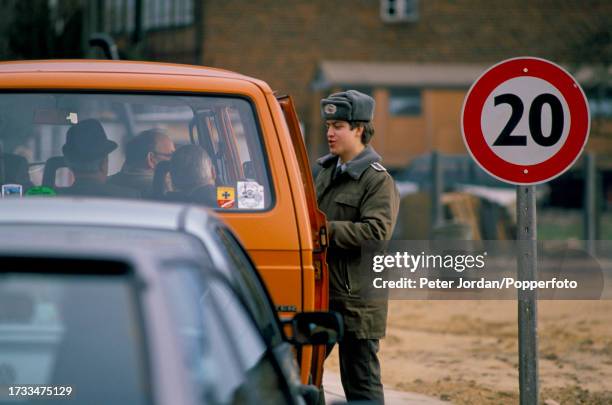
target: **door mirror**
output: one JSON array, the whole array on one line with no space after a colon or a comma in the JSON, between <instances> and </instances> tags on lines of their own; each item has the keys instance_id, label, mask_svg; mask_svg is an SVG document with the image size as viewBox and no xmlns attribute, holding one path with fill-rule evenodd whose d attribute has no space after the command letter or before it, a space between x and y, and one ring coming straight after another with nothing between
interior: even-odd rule
<instances>
[{"instance_id":1,"label":"door mirror","mask_svg":"<svg viewBox=\"0 0 612 405\"><path fill-rule=\"evenodd\" d=\"M330 345L341 341L343 336L343 324L341 316L335 312L304 312L298 314L291 320L292 332L291 343L299 345Z\"/></svg>"}]
</instances>

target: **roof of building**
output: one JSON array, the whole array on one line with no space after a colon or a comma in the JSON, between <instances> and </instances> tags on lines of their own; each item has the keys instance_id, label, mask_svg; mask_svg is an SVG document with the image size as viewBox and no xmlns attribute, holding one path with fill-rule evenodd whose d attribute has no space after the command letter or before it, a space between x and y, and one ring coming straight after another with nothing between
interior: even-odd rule
<instances>
[{"instance_id":1,"label":"roof of building","mask_svg":"<svg viewBox=\"0 0 612 405\"><path fill-rule=\"evenodd\" d=\"M336 85L385 86L432 87L430 86L469 87L480 74L486 69L486 65L448 64L387 63L383 62L347 62L323 61L320 65L318 75L314 84L316 88L326 88Z\"/></svg>"},{"instance_id":2,"label":"roof of building","mask_svg":"<svg viewBox=\"0 0 612 405\"><path fill-rule=\"evenodd\" d=\"M477 78L494 64L437 63L414 63L378 62L329 61L324 61L319 65L319 69L313 84L314 89L327 89L334 86L424 87L469 88ZM584 67L574 73L576 79L583 85L593 84L595 77L595 69L588 67Z\"/></svg>"}]
</instances>

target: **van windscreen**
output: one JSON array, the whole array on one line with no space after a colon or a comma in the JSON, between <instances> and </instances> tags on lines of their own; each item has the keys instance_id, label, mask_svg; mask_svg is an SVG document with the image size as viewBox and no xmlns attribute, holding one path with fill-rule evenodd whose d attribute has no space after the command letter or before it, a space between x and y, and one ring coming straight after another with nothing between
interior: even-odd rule
<instances>
[{"instance_id":1,"label":"van windscreen","mask_svg":"<svg viewBox=\"0 0 612 405\"><path fill-rule=\"evenodd\" d=\"M269 209L273 204L273 194L266 160L263 151L260 131L254 108L248 99L235 96L156 94L60 93L1 93L0 98L0 180L3 198L54 195L148 199L199 204L221 210L240 211L259 211Z\"/></svg>"}]
</instances>

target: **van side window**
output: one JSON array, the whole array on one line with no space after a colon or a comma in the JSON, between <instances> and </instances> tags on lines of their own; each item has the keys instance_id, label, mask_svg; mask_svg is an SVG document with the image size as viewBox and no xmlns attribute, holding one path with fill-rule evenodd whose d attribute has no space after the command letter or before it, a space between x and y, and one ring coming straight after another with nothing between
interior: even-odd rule
<instances>
[{"instance_id":1,"label":"van side window","mask_svg":"<svg viewBox=\"0 0 612 405\"><path fill-rule=\"evenodd\" d=\"M211 104L211 108L199 109L195 115L196 122L194 127L200 129L194 141L205 149L212 160L216 171L217 201L217 208L236 210L265 210L271 206L273 196L266 168L261 139L252 106L245 99L224 99L218 98L215 104Z\"/></svg>"}]
</instances>

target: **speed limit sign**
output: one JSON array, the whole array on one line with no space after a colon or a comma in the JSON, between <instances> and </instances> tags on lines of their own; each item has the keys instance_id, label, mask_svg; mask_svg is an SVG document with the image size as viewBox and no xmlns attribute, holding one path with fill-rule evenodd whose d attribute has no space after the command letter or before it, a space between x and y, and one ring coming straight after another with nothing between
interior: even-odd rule
<instances>
[{"instance_id":1,"label":"speed limit sign","mask_svg":"<svg viewBox=\"0 0 612 405\"><path fill-rule=\"evenodd\" d=\"M531 185L545 182L559 175L569 168L579 156L587 141L590 124L588 104L582 88L570 74L558 65L542 59L530 57L521 57L500 62L483 73L471 87L464 100L461 125L463 138L468 151L480 166L491 175L505 182L520 185Z\"/></svg>"}]
</instances>

